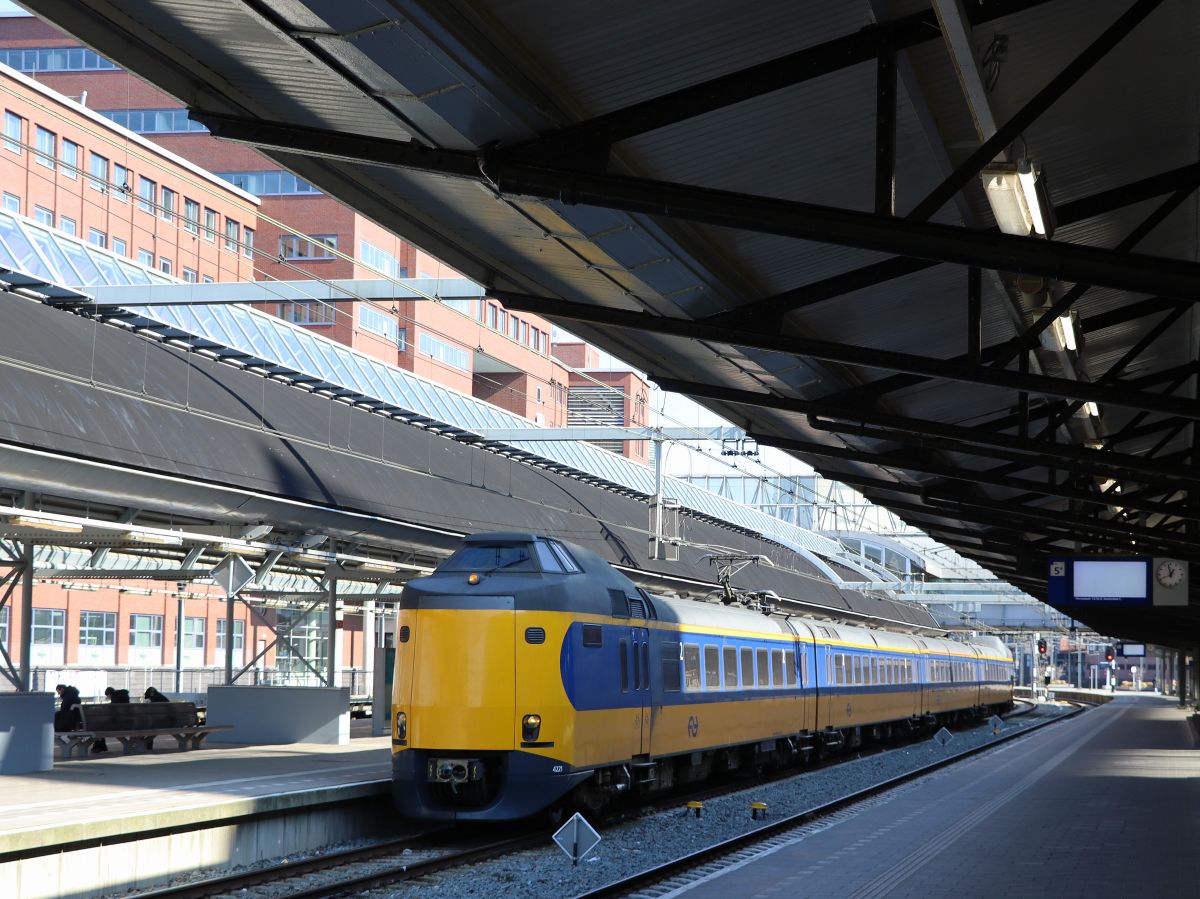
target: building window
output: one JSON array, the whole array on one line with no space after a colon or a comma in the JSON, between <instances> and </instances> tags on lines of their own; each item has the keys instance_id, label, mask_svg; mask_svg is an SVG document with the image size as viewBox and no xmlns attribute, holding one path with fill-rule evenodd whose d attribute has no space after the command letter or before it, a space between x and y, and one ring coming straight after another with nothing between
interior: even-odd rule
<instances>
[{"instance_id":1,"label":"building window","mask_svg":"<svg viewBox=\"0 0 1200 899\"><path fill-rule=\"evenodd\" d=\"M497 327L498 319L498 307L494 304L489 304L488 309L488 319L487 323L490 328L494 329Z\"/></svg>"},{"instance_id":2,"label":"building window","mask_svg":"<svg viewBox=\"0 0 1200 899\"><path fill-rule=\"evenodd\" d=\"M399 260L391 254L365 240L360 240L360 259L362 263L377 270L384 275L396 278L407 276L407 269L401 266Z\"/></svg>"},{"instance_id":3,"label":"building window","mask_svg":"<svg viewBox=\"0 0 1200 899\"><path fill-rule=\"evenodd\" d=\"M161 191L160 198L161 207L160 212L162 219L169 222L173 220L176 207L176 199L177 195L175 191L164 186Z\"/></svg>"},{"instance_id":4,"label":"building window","mask_svg":"<svg viewBox=\"0 0 1200 899\"><path fill-rule=\"evenodd\" d=\"M361 305L360 310L360 325L365 330L387 338L393 342L398 342L398 323L388 315L368 305Z\"/></svg>"},{"instance_id":5,"label":"building window","mask_svg":"<svg viewBox=\"0 0 1200 899\"><path fill-rule=\"evenodd\" d=\"M211 242L215 240L218 224L218 215L216 211L206 207L205 210L205 239Z\"/></svg>"},{"instance_id":6,"label":"building window","mask_svg":"<svg viewBox=\"0 0 1200 899\"><path fill-rule=\"evenodd\" d=\"M107 234L99 229L89 227L88 242L102 248L107 248Z\"/></svg>"},{"instance_id":7,"label":"building window","mask_svg":"<svg viewBox=\"0 0 1200 899\"><path fill-rule=\"evenodd\" d=\"M154 268L154 256L150 251L139 248L137 254L137 260L138 264L146 268Z\"/></svg>"},{"instance_id":8,"label":"building window","mask_svg":"<svg viewBox=\"0 0 1200 899\"><path fill-rule=\"evenodd\" d=\"M19 196L5 191L2 195L3 208L8 211L20 214L21 210L21 200Z\"/></svg>"},{"instance_id":9,"label":"building window","mask_svg":"<svg viewBox=\"0 0 1200 899\"><path fill-rule=\"evenodd\" d=\"M4 142L5 148L19 155L23 152L23 134L24 118L10 111L5 112Z\"/></svg>"},{"instance_id":10,"label":"building window","mask_svg":"<svg viewBox=\"0 0 1200 899\"><path fill-rule=\"evenodd\" d=\"M34 218L38 223L52 227L54 226L54 211L41 206L35 206L34 213Z\"/></svg>"},{"instance_id":11,"label":"building window","mask_svg":"<svg viewBox=\"0 0 1200 899\"><path fill-rule=\"evenodd\" d=\"M336 308L333 304L317 301L298 301L281 305L278 314L280 318L293 323L305 325L321 325L334 323L336 315Z\"/></svg>"},{"instance_id":12,"label":"building window","mask_svg":"<svg viewBox=\"0 0 1200 899\"><path fill-rule=\"evenodd\" d=\"M60 230L65 234L74 236L77 232L77 224L75 220L67 216L60 216L59 223Z\"/></svg>"},{"instance_id":13,"label":"building window","mask_svg":"<svg viewBox=\"0 0 1200 899\"><path fill-rule=\"evenodd\" d=\"M194 234L198 232L199 219L200 213L200 206L198 202L185 197L184 204L184 216L185 222L184 227L186 231Z\"/></svg>"},{"instance_id":14,"label":"building window","mask_svg":"<svg viewBox=\"0 0 1200 899\"><path fill-rule=\"evenodd\" d=\"M195 617L185 617L184 624L183 643L184 649L201 650L205 649L205 641L206 619Z\"/></svg>"},{"instance_id":15,"label":"building window","mask_svg":"<svg viewBox=\"0 0 1200 899\"><path fill-rule=\"evenodd\" d=\"M128 196L132 189L131 184L131 175L127 167L114 163L113 168L113 183L114 187L113 194L116 199L121 202L127 202Z\"/></svg>"},{"instance_id":16,"label":"building window","mask_svg":"<svg viewBox=\"0 0 1200 899\"><path fill-rule=\"evenodd\" d=\"M166 257L159 257L159 270L165 274L170 275L173 273L173 268L172 261Z\"/></svg>"},{"instance_id":17,"label":"building window","mask_svg":"<svg viewBox=\"0 0 1200 899\"><path fill-rule=\"evenodd\" d=\"M237 253L239 239L240 225L237 221L227 218L225 228L225 249L231 252Z\"/></svg>"},{"instance_id":18,"label":"building window","mask_svg":"<svg viewBox=\"0 0 1200 899\"><path fill-rule=\"evenodd\" d=\"M423 332L419 335L418 348L421 353L446 364L464 371L470 371L470 358L467 352L461 348L438 340L427 333Z\"/></svg>"},{"instance_id":19,"label":"building window","mask_svg":"<svg viewBox=\"0 0 1200 899\"><path fill-rule=\"evenodd\" d=\"M164 109L100 110L96 112L117 124L139 134L187 133L192 132L207 133L208 129L200 123L190 119L186 108Z\"/></svg>"},{"instance_id":20,"label":"building window","mask_svg":"<svg viewBox=\"0 0 1200 899\"><path fill-rule=\"evenodd\" d=\"M309 183L289 172L278 170L238 172L218 172L214 174L241 189L259 196L286 195L319 195L321 191Z\"/></svg>"},{"instance_id":21,"label":"building window","mask_svg":"<svg viewBox=\"0 0 1200 899\"><path fill-rule=\"evenodd\" d=\"M99 646L106 647L115 646L116 640L116 614L112 612L96 612L82 611L80 615L79 634L79 644L85 646Z\"/></svg>"},{"instance_id":22,"label":"building window","mask_svg":"<svg viewBox=\"0 0 1200 899\"><path fill-rule=\"evenodd\" d=\"M244 636L245 622L241 620L235 620L233 623L233 649L236 651L242 651L244 644ZM225 642L226 618L221 618L217 620L216 644L215 647L217 651L224 651L225 647Z\"/></svg>"},{"instance_id":23,"label":"building window","mask_svg":"<svg viewBox=\"0 0 1200 899\"><path fill-rule=\"evenodd\" d=\"M186 283L196 283L198 279L198 274L196 270L186 267L182 269L183 279Z\"/></svg>"},{"instance_id":24,"label":"building window","mask_svg":"<svg viewBox=\"0 0 1200 899\"><path fill-rule=\"evenodd\" d=\"M37 163L52 170L56 168L57 136L54 132L37 125L35 141L36 151L35 158Z\"/></svg>"},{"instance_id":25,"label":"building window","mask_svg":"<svg viewBox=\"0 0 1200 899\"><path fill-rule=\"evenodd\" d=\"M214 283L214 278L207 275L201 276L201 283L209 284Z\"/></svg>"},{"instance_id":26,"label":"building window","mask_svg":"<svg viewBox=\"0 0 1200 899\"><path fill-rule=\"evenodd\" d=\"M111 243L111 248L114 253L123 256L127 256L127 243L124 239L113 237Z\"/></svg>"},{"instance_id":27,"label":"building window","mask_svg":"<svg viewBox=\"0 0 1200 899\"><path fill-rule=\"evenodd\" d=\"M9 607L6 605L0 608L0 645L6 649L9 647Z\"/></svg>"},{"instance_id":28,"label":"building window","mask_svg":"<svg viewBox=\"0 0 1200 899\"><path fill-rule=\"evenodd\" d=\"M401 353L406 350L406 328L398 328L397 338L396 339L398 349Z\"/></svg>"},{"instance_id":29,"label":"building window","mask_svg":"<svg viewBox=\"0 0 1200 899\"><path fill-rule=\"evenodd\" d=\"M255 230L248 227L243 227L243 252L246 257L252 257L253 255Z\"/></svg>"},{"instance_id":30,"label":"building window","mask_svg":"<svg viewBox=\"0 0 1200 899\"><path fill-rule=\"evenodd\" d=\"M91 177L89 183L92 189L103 192L107 191L109 172L109 159L93 152L90 157L91 161L90 167Z\"/></svg>"},{"instance_id":31,"label":"building window","mask_svg":"<svg viewBox=\"0 0 1200 899\"><path fill-rule=\"evenodd\" d=\"M163 632L163 616L146 614L131 614L129 641L131 647L161 647Z\"/></svg>"},{"instance_id":32,"label":"building window","mask_svg":"<svg viewBox=\"0 0 1200 899\"><path fill-rule=\"evenodd\" d=\"M61 154L60 158L62 163L61 171L64 176L73 180L77 178L78 174L79 156L80 148L78 144L64 138L61 142Z\"/></svg>"},{"instance_id":33,"label":"building window","mask_svg":"<svg viewBox=\"0 0 1200 899\"><path fill-rule=\"evenodd\" d=\"M283 259L298 260L332 259L336 257L333 251L337 249L337 235L309 235L305 237L294 235L282 235L279 240L279 254Z\"/></svg>"},{"instance_id":34,"label":"building window","mask_svg":"<svg viewBox=\"0 0 1200 899\"><path fill-rule=\"evenodd\" d=\"M143 211L153 214L157 201L157 182L140 175L138 187L139 208Z\"/></svg>"},{"instance_id":35,"label":"building window","mask_svg":"<svg viewBox=\"0 0 1200 899\"><path fill-rule=\"evenodd\" d=\"M34 609L32 624L32 641L34 645L62 645L65 641L65 610L47 609Z\"/></svg>"},{"instance_id":36,"label":"building window","mask_svg":"<svg viewBox=\"0 0 1200 899\"><path fill-rule=\"evenodd\" d=\"M118 65L85 48L53 47L51 48L25 48L0 50L0 62L22 72L58 72L77 71L118 70Z\"/></svg>"}]
</instances>

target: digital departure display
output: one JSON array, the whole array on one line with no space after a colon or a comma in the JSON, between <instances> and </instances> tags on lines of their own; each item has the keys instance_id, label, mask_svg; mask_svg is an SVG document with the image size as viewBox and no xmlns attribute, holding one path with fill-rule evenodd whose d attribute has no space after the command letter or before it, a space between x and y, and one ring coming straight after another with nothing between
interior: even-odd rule
<instances>
[{"instance_id":1,"label":"digital departure display","mask_svg":"<svg viewBox=\"0 0 1200 899\"><path fill-rule=\"evenodd\" d=\"M1116 559L1102 559L1090 560L1076 559L1073 564L1072 597L1076 602L1090 602L1147 603L1150 597L1149 564L1147 559L1122 560Z\"/></svg>"}]
</instances>

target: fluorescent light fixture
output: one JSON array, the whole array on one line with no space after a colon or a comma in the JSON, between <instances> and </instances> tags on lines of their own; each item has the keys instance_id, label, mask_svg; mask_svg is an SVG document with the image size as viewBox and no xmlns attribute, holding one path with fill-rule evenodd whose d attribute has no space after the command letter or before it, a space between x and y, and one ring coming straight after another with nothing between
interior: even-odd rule
<instances>
[{"instance_id":1,"label":"fluorescent light fixture","mask_svg":"<svg viewBox=\"0 0 1200 899\"><path fill-rule=\"evenodd\" d=\"M131 530L126 532L126 536L129 540L141 543L172 546L181 546L183 541L181 537L176 535L145 531Z\"/></svg>"},{"instance_id":2,"label":"fluorescent light fixture","mask_svg":"<svg viewBox=\"0 0 1200 899\"><path fill-rule=\"evenodd\" d=\"M263 553L263 549L248 544L229 541L217 543L215 547L218 551L240 555L259 555Z\"/></svg>"},{"instance_id":3,"label":"fluorescent light fixture","mask_svg":"<svg viewBox=\"0 0 1200 899\"><path fill-rule=\"evenodd\" d=\"M81 534L84 529L83 525L68 521L49 518L45 518L23 514L9 516L9 523L15 526L65 533Z\"/></svg>"},{"instance_id":4,"label":"fluorescent light fixture","mask_svg":"<svg viewBox=\"0 0 1200 899\"><path fill-rule=\"evenodd\" d=\"M1100 411L1097 404L1092 401L1086 401L1082 407L1082 411L1087 415L1098 418L1100 415Z\"/></svg>"},{"instance_id":5,"label":"fluorescent light fixture","mask_svg":"<svg viewBox=\"0 0 1200 899\"><path fill-rule=\"evenodd\" d=\"M355 570L362 571L384 573L396 573L396 565L380 561L366 561L359 564Z\"/></svg>"},{"instance_id":6,"label":"fluorescent light fixture","mask_svg":"<svg viewBox=\"0 0 1200 899\"><path fill-rule=\"evenodd\" d=\"M1034 231L1041 235L1046 235L1046 226L1036 185L1038 177L1038 173L1029 160L1022 158L1019 163L1017 169L1018 180L1031 218Z\"/></svg>"},{"instance_id":7,"label":"fluorescent light fixture","mask_svg":"<svg viewBox=\"0 0 1200 899\"><path fill-rule=\"evenodd\" d=\"M984 189L998 226L1003 233L1020 236L1028 236L1034 230L1040 235L1046 235L1046 214L1038 190L1038 172L1028 160L1023 160L1020 167L1010 164L994 163L984 168L981 174Z\"/></svg>"},{"instance_id":8,"label":"fluorescent light fixture","mask_svg":"<svg viewBox=\"0 0 1200 899\"><path fill-rule=\"evenodd\" d=\"M336 559L335 555L331 553L314 551L303 551L290 554L292 558L297 561L324 565L333 563Z\"/></svg>"},{"instance_id":9,"label":"fluorescent light fixture","mask_svg":"<svg viewBox=\"0 0 1200 899\"><path fill-rule=\"evenodd\" d=\"M1077 343L1074 328L1072 315L1068 313L1057 318L1053 325L1056 337L1064 350L1071 351L1077 351Z\"/></svg>"}]
</instances>

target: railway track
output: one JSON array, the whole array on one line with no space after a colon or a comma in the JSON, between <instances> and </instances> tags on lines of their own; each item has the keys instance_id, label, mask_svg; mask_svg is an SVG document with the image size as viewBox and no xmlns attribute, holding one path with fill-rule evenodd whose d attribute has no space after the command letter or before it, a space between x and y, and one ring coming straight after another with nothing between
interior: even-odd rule
<instances>
[{"instance_id":1,"label":"railway track","mask_svg":"<svg viewBox=\"0 0 1200 899\"><path fill-rule=\"evenodd\" d=\"M138 899L196 899L241 893L249 888L270 884L290 899L349 895L381 885L420 877L461 865L469 864L544 843L546 839L544 832L525 831L516 836L498 840L493 837L469 839L467 847L444 851L431 845L433 841L452 833L455 828L446 826L377 843L368 846L165 888L138 894ZM335 871L339 868L349 869L339 879L323 882L311 887L303 885L295 891L287 891L287 881ZM405 852L420 851L427 845L434 856L424 859L397 861Z\"/></svg>"}]
</instances>

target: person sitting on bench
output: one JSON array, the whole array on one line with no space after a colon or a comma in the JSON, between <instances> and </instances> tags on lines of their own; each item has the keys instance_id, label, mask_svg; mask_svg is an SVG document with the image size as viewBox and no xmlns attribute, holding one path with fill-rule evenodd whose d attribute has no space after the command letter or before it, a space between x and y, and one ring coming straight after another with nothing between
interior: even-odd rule
<instances>
[{"instance_id":1,"label":"person sitting on bench","mask_svg":"<svg viewBox=\"0 0 1200 899\"><path fill-rule=\"evenodd\" d=\"M130 695L128 689L115 689L110 686L105 688L105 695L108 699L110 703L130 703ZM91 749L91 753L98 753L107 751L107 744L105 739L99 738L93 742Z\"/></svg>"}]
</instances>

